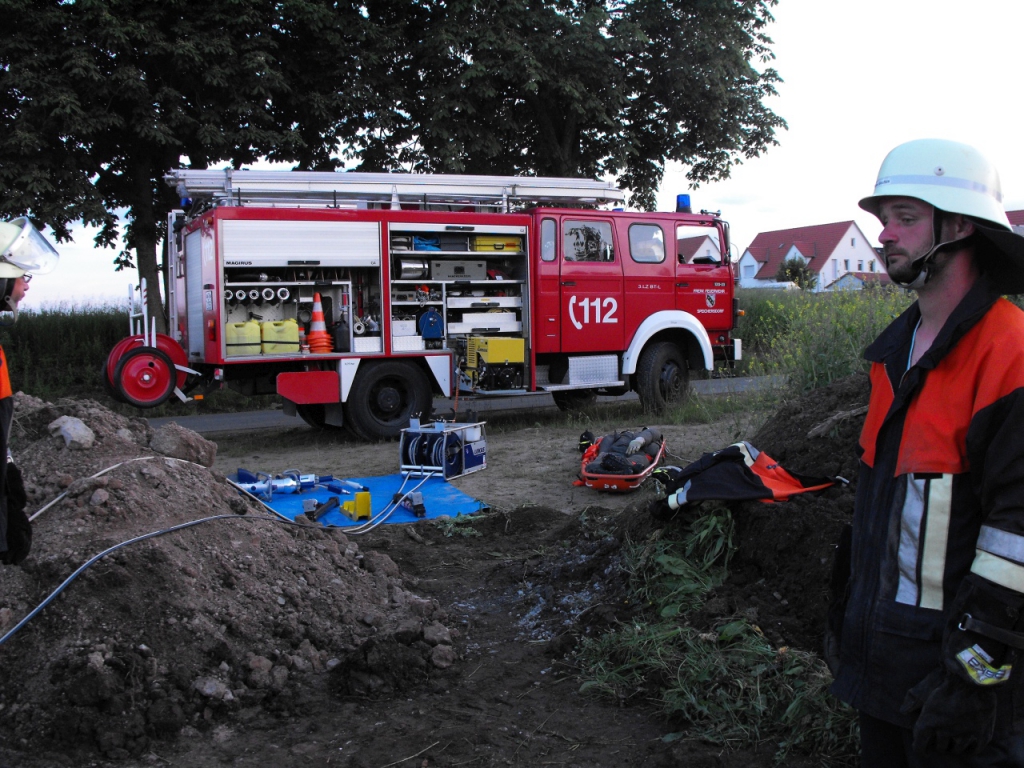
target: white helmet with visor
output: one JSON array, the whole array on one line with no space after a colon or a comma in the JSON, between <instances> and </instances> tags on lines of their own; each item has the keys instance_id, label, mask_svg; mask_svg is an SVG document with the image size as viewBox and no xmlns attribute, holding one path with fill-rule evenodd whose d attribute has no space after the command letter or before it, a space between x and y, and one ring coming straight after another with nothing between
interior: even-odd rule
<instances>
[{"instance_id":1,"label":"white helmet with visor","mask_svg":"<svg viewBox=\"0 0 1024 768\"><path fill-rule=\"evenodd\" d=\"M15 291L18 277L27 280L34 274L50 273L56 266L59 260L59 254L26 217L21 217L8 222L0 222L0 312L13 312L13 322L18 318L18 295Z\"/></svg>"},{"instance_id":2,"label":"white helmet with visor","mask_svg":"<svg viewBox=\"0 0 1024 768\"><path fill-rule=\"evenodd\" d=\"M44 274L54 270L59 260L59 254L26 217L21 217L8 222L0 222L0 278L17 278L27 273L34 274Z\"/></svg>"},{"instance_id":3,"label":"white helmet with visor","mask_svg":"<svg viewBox=\"0 0 1024 768\"><path fill-rule=\"evenodd\" d=\"M1024 292L1024 238L1012 232L1003 204L1000 180L995 166L975 148L967 144L941 139L918 139L901 144L888 153L879 170L873 194L858 201L861 208L877 216L882 200L893 197L910 197L926 202L935 208L933 248L916 262L920 270L917 279L904 286L915 289L926 280L929 261L943 248L956 247L963 241L941 242L941 213L963 214L974 223L977 235L995 249L985 249L993 256L984 262L991 282L1007 294Z\"/></svg>"}]
</instances>

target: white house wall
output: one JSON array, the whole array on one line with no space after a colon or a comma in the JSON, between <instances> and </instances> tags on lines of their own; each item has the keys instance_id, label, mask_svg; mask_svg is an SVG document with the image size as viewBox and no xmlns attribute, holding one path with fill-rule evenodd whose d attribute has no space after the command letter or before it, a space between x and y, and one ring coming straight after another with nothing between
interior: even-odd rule
<instances>
[{"instance_id":1,"label":"white house wall","mask_svg":"<svg viewBox=\"0 0 1024 768\"><path fill-rule=\"evenodd\" d=\"M746 288L755 288L763 282L754 278L762 264L756 260L747 249L736 264L737 272L739 279L739 287Z\"/></svg>"},{"instance_id":2,"label":"white house wall","mask_svg":"<svg viewBox=\"0 0 1024 768\"><path fill-rule=\"evenodd\" d=\"M849 272L884 272L877 253L854 222L848 229L831 254L828 255L818 274L819 279L815 291L821 291L826 286Z\"/></svg>"}]
</instances>

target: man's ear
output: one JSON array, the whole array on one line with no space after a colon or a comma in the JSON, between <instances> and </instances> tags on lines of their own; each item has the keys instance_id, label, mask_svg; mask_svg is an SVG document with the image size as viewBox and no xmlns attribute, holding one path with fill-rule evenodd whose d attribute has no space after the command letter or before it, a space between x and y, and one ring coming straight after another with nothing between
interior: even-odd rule
<instances>
[{"instance_id":1,"label":"man's ear","mask_svg":"<svg viewBox=\"0 0 1024 768\"><path fill-rule=\"evenodd\" d=\"M948 218L950 229L950 240L957 240L968 237L974 233L976 228L974 222L962 214L954 214Z\"/></svg>"}]
</instances>

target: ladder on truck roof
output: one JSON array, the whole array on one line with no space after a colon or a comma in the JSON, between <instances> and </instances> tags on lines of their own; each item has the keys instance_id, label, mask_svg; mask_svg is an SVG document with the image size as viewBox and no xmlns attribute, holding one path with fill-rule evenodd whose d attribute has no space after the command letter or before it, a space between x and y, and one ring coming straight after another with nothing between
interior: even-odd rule
<instances>
[{"instance_id":1,"label":"ladder on truck roof","mask_svg":"<svg viewBox=\"0 0 1024 768\"><path fill-rule=\"evenodd\" d=\"M423 206L480 206L508 212L510 201L573 203L589 205L624 203L625 195L613 183L573 178L338 172L237 170L228 168L219 170L174 169L163 177L182 199L211 199L216 204L238 205L257 204L308 205L350 207L418 205Z\"/></svg>"}]
</instances>

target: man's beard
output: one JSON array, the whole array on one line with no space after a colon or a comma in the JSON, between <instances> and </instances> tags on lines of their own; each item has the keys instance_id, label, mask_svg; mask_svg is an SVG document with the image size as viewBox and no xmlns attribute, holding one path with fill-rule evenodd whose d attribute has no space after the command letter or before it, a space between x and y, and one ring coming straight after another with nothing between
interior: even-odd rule
<instances>
[{"instance_id":1,"label":"man's beard","mask_svg":"<svg viewBox=\"0 0 1024 768\"><path fill-rule=\"evenodd\" d=\"M900 254L908 258L908 253L901 249L885 249L886 269L892 281L903 284L909 284L916 280L921 270L917 267L927 267L927 281L937 278L944 270L948 262L948 258L943 258L943 251L940 249L929 258L924 265L916 263L915 260L909 258L894 267L888 267L890 254Z\"/></svg>"},{"instance_id":2,"label":"man's beard","mask_svg":"<svg viewBox=\"0 0 1024 768\"><path fill-rule=\"evenodd\" d=\"M895 248L893 249L885 248L885 258L886 270L892 280L897 283L908 284L914 281L919 274L919 270L905 250ZM904 259L898 265L890 265L890 257L895 254L903 255Z\"/></svg>"}]
</instances>

